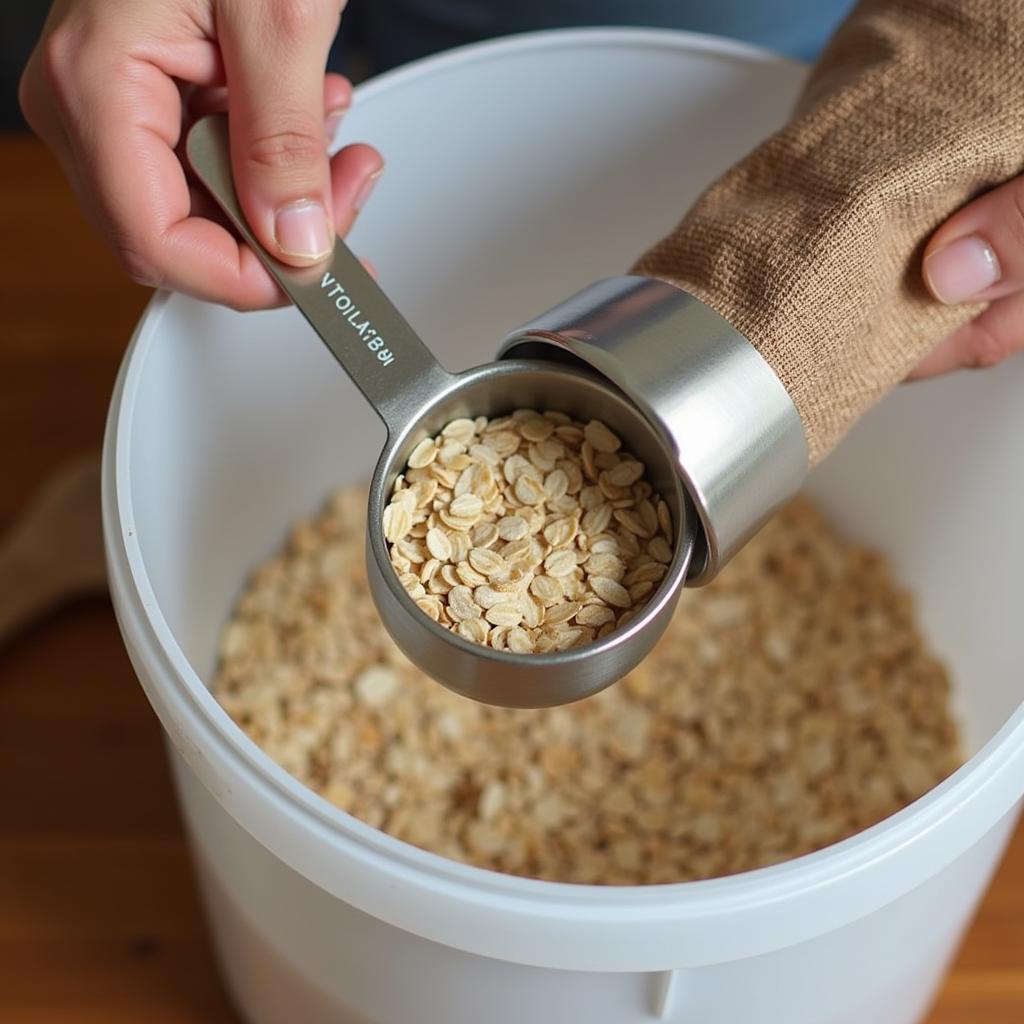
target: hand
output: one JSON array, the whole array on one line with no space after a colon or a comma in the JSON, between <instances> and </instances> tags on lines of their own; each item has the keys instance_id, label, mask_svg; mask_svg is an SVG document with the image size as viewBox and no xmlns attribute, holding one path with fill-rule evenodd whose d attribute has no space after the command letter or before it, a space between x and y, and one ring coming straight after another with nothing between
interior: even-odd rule
<instances>
[{"instance_id":1,"label":"hand","mask_svg":"<svg viewBox=\"0 0 1024 1024\"><path fill-rule=\"evenodd\" d=\"M369 145L350 145L329 160L326 142L351 99L351 85L340 76L323 73L345 0L57 0L21 81L20 100L28 122L56 153L88 216L118 255L129 274L140 283L179 290L243 310L278 305L284 298L253 252L224 227L208 196L191 188L179 149L189 122L214 109L229 109L233 168L240 200L251 228L268 250L292 265L315 265L329 253L336 233L346 233L384 163Z\"/></svg>"},{"instance_id":2,"label":"hand","mask_svg":"<svg viewBox=\"0 0 1024 1024\"><path fill-rule=\"evenodd\" d=\"M965 302L991 302L976 318L949 336L909 376L915 380L962 368L990 367L1024 349L1024 174L978 198L952 216L930 239L923 258L923 278L937 300L950 304Z\"/></svg>"}]
</instances>

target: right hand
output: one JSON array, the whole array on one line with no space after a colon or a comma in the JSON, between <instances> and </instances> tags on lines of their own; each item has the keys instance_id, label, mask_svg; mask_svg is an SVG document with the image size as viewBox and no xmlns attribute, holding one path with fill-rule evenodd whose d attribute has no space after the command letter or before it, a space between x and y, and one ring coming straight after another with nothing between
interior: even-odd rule
<instances>
[{"instance_id":1,"label":"right hand","mask_svg":"<svg viewBox=\"0 0 1024 1024\"><path fill-rule=\"evenodd\" d=\"M368 145L349 145L329 160L326 136L351 101L351 85L340 76L323 74L345 0L56 0L41 38L22 77L19 96L28 122L56 153L88 216L118 255L129 274L143 284L174 289L244 310L278 305L284 297L255 254L226 228L206 195L192 188L179 148L191 119L218 108L229 109L233 168L238 193L249 224L266 249L293 266L315 265L330 253L336 233L346 233L384 164L378 152Z\"/></svg>"}]
</instances>

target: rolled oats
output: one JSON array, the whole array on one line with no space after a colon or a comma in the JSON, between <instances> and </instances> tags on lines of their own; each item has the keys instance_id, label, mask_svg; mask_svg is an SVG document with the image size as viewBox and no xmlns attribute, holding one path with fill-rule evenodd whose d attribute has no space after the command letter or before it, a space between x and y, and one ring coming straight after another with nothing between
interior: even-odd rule
<instances>
[{"instance_id":1,"label":"rolled oats","mask_svg":"<svg viewBox=\"0 0 1024 1024\"><path fill-rule=\"evenodd\" d=\"M621 446L621 440L601 422L596 420L591 420L585 427L583 432L585 440L595 452L604 453L615 453Z\"/></svg>"},{"instance_id":2,"label":"rolled oats","mask_svg":"<svg viewBox=\"0 0 1024 1024\"><path fill-rule=\"evenodd\" d=\"M433 439L428 438L423 440L415 447L408 460L408 467L411 469L421 469L426 467L433 463L438 454L438 449Z\"/></svg>"},{"instance_id":3,"label":"rolled oats","mask_svg":"<svg viewBox=\"0 0 1024 1024\"><path fill-rule=\"evenodd\" d=\"M920 796L956 768L960 761L946 673L921 640L910 598L895 585L882 558L839 540L805 500L781 512L708 587L684 592L678 612L651 656L620 683L582 703L542 711L516 711L475 704L428 680L404 659L380 624L369 595L363 561L365 492L354 488L338 493L315 523L296 526L287 550L256 571L224 631L214 693L234 719L271 757L324 797L376 828L447 857L503 872L567 882L610 884L668 883L735 873L805 854L868 827ZM551 650L613 625L615 610L596 596L568 621L526 626L524 595L544 614L578 603L562 589L578 578L532 574L471 589L460 583L454 565L437 562L423 583L428 561L413 579L428 587L418 606L452 626L452 606L467 614L454 625L460 635L504 651ZM607 560L619 550L595 538L588 558L603 559L599 576L631 588L665 566L654 559L616 580ZM548 441L579 448L578 428L547 417L556 426ZM487 425L467 419L441 437L463 444ZM500 608L497 618L515 625L492 625L484 616ZM457 553L464 562L477 544Z\"/></svg>"},{"instance_id":4,"label":"rolled oats","mask_svg":"<svg viewBox=\"0 0 1024 1024\"><path fill-rule=\"evenodd\" d=\"M382 523L393 566L409 593L428 617L469 639L518 653L557 651L604 637L638 611L651 596L673 557L670 511L644 478L645 465L622 450L622 441L600 420L577 425L565 414L524 409L502 418L454 419L434 438L424 438L413 450L406 472L398 477ZM481 619L494 629L465 625ZM591 609L581 621L577 617L584 608Z\"/></svg>"}]
</instances>

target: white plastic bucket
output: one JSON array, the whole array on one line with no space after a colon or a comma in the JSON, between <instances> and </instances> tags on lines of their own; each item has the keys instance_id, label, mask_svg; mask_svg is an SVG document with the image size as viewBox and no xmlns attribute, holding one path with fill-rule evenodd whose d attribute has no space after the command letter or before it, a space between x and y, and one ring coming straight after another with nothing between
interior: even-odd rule
<instances>
[{"instance_id":1,"label":"white plastic bucket","mask_svg":"<svg viewBox=\"0 0 1024 1024\"><path fill-rule=\"evenodd\" d=\"M250 568L278 546L291 519L312 512L334 486L366 477L383 432L340 370L292 310L244 316L176 296L158 295L148 309L127 356L113 397L104 462L105 521L114 598L128 651L170 739L170 754L222 963L239 1005L253 1024L629 1024L657 1020L711 1024L907 1024L920 1018L1012 831L1024 785L1024 710L1018 709L1024 660L1024 480L1019 469L1024 422L1024 363L901 390L865 421L810 484L848 531L883 548L917 594L931 641L952 667L972 758L959 772L906 810L850 840L786 864L718 881L629 889L559 885L501 876L446 861L381 834L326 804L277 767L233 724L207 691L218 633ZM411 319L453 369L490 357L504 331L599 276L614 274L669 227L702 186L782 120L803 76L800 67L743 47L666 32L611 30L533 35L450 53L362 87L346 135L377 143L389 167L353 238Z\"/></svg>"}]
</instances>

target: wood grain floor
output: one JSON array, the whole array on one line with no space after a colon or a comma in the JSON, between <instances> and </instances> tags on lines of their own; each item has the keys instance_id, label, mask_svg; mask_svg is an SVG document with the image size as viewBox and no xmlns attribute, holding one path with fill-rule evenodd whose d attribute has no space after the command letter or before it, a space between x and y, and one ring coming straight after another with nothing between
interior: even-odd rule
<instances>
[{"instance_id":1,"label":"wood grain floor","mask_svg":"<svg viewBox=\"0 0 1024 1024\"><path fill-rule=\"evenodd\" d=\"M239 1024L220 986L198 904L157 726L124 654L109 605L98 599L60 611L0 653L0 1021L4 1024ZM0 139L0 529L9 523L34 488L64 459L100 445L105 409L120 356L147 294L124 280L112 259L88 231L53 163L30 139ZM995 881L928 1024L1020 1024L1024 1019L1024 835L1021 831Z\"/></svg>"}]
</instances>

